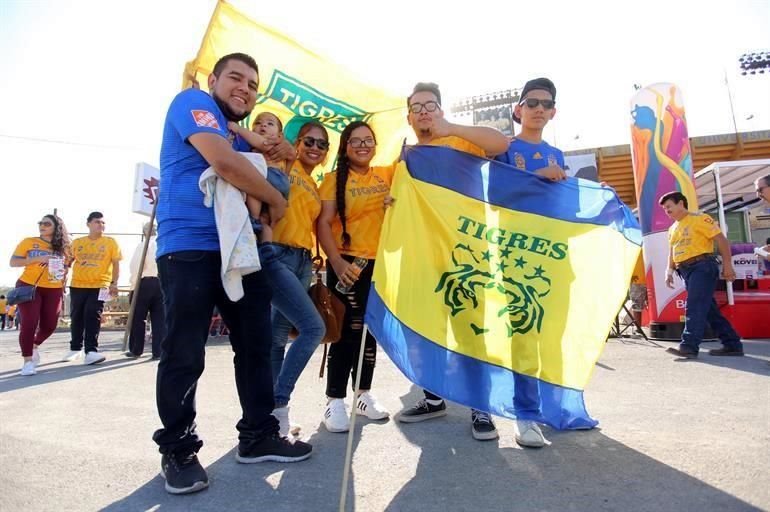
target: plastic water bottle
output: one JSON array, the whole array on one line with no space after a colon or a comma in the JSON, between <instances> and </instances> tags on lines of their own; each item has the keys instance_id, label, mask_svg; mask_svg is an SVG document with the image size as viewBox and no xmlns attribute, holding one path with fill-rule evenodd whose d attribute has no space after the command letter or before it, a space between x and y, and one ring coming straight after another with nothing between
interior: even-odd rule
<instances>
[{"instance_id":1,"label":"plastic water bottle","mask_svg":"<svg viewBox=\"0 0 770 512\"><path fill-rule=\"evenodd\" d=\"M356 257L352 263L357 269L358 267L359 272L363 271L366 267L368 263L368 259L361 257ZM339 292L345 294L349 293L353 285L347 287L343 285L342 281L338 281L335 288Z\"/></svg>"}]
</instances>

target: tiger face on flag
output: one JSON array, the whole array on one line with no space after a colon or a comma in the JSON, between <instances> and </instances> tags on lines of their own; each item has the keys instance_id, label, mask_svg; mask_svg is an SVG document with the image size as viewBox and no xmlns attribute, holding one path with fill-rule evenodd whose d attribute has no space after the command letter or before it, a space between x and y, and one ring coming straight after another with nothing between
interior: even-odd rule
<instances>
[{"instance_id":1,"label":"tiger face on flag","mask_svg":"<svg viewBox=\"0 0 770 512\"><path fill-rule=\"evenodd\" d=\"M419 146L407 147L390 192L399 201L388 211L382 230L366 317L367 324L384 350L410 380L440 396L483 411L514 418L513 398L519 393L539 402L539 413L529 418L562 429L590 428L597 424L586 412L582 394L614 318L623 303L640 247L640 232L635 219L613 190L581 179L555 183L513 167L443 147Z\"/></svg>"}]
</instances>

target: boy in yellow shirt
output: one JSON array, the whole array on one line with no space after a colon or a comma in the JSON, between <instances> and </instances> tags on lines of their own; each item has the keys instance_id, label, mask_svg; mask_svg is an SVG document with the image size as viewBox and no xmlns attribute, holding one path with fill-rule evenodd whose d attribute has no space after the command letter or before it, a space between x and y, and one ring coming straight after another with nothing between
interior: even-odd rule
<instances>
[{"instance_id":1,"label":"boy in yellow shirt","mask_svg":"<svg viewBox=\"0 0 770 512\"><path fill-rule=\"evenodd\" d=\"M675 271L684 280L687 294L685 325L679 348L668 348L667 352L689 359L697 358L707 322L717 334L724 348L709 350L710 355L721 356L743 356L743 347L739 336L728 321L721 313L714 299L714 293L719 277L719 269L713 254L713 246L716 241L723 264L722 278L728 281L734 281L736 277L732 264L732 257L728 241L711 217L704 214L689 213L688 208L688 199L680 192L669 192L660 198L659 203L669 217L675 221L669 228L668 236L670 245L666 283L668 287L673 288L673 275Z\"/></svg>"},{"instance_id":2,"label":"boy in yellow shirt","mask_svg":"<svg viewBox=\"0 0 770 512\"><path fill-rule=\"evenodd\" d=\"M73 361L81 357L81 351L85 347L84 364L96 364L105 360L105 355L98 353L98 339L104 302L108 294L113 297L117 295L117 285L119 274L119 261L123 258L119 246L113 238L103 236L106 225L101 212L96 211L89 214L87 221L89 235L72 241L73 263L73 272L70 286L71 300L70 312L71 320L71 333L70 352L64 356L64 361Z\"/></svg>"}]
</instances>

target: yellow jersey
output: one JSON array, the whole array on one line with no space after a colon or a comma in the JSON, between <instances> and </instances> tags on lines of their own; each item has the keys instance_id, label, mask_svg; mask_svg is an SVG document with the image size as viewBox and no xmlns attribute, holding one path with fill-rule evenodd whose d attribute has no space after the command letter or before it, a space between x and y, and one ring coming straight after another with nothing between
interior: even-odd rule
<instances>
[{"instance_id":1,"label":"yellow jersey","mask_svg":"<svg viewBox=\"0 0 770 512\"><path fill-rule=\"evenodd\" d=\"M49 273L47 266L35 263L25 266L19 280L30 285L36 285L43 288L62 288L64 285L63 279L57 279ZM30 237L22 240L13 253L12 258L29 258L43 256L50 256L54 255L52 248L50 243L38 237Z\"/></svg>"},{"instance_id":2,"label":"yellow jersey","mask_svg":"<svg viewBox=\"0 0 770 512\"><path fill-rule=\"evenodd\" d=\"M2 298L4 299L0 299L0 315L2 315L6 314L7 300L7 299Z\"/></svg>"},{"instance_id":3,"label":"yellow jersey","mask_svg":"<svg viewBox=\"0 0 770 512\"><path fill-rule=\"evenodd\" d=\"M669 243L672 249L674 263L679 263L702 254L710 254L714 252L713 238L721 234L721 230L709 215L690 213L681 220L670 226L668 233Z\"/></svg>"},{"instance_id":4,"label":"yellow jersey","mask_svg":"<svg viewBox=\"0 0 770 512\"><path fill-rule=\"evenodd\" d=\"M334 238L338 245L338 250L343 254L370 259L374 259L376 255L381 227L384 219L384 199L389 192L395 170L395 164L388 166L371 167L366 174L360 174L350 170L345 188L346 222L347 231L351 238L351 242L349 248L342 248L342 227L338 214L335 218L331 226ZM319 192L322 201L336 201L336 193L337 171L324 176Z\"/></svg>"},{"instance_id":5,"label":"yellow jersey","mask_svg":"<svg viewBox=\"0 0 770 512\"><path fill-rule=\"evenodd\" d=\"M73 256L73 276L70 286L78 288L104 288L109 286L112 280L113 262L121 260L122 256L120 249L116 241L109 237L103 236L93 241L87 236L73 240L72 246Z\"/></svg>"},{"instance_id":6,"label":"yellow jersey","mask_svg":"<svg viewBox=\"0 0 770 512\"><path fill-rule=\"evenodd\" d=\"M300 163L296 162L288 176L290 185L287 210L285 215L276 225L273 232L273 241L279 243L294 247L303 248L313 251L315 224L321 210L321 200L318 188L313 178L305 172Z\"/></svg>"},{"instance_id":7,"label":"yellow jersey","mask_svg":"<svg viewBox=\"0 0 770 512\"><path fill-rule=\"evenodd\" d=\"M431 140L428 145L449 147L454 149L475 155L475 156L486 157L485 151L478 146L464 139L454 136L449 136L447 137L443 137Z\"/></svg>"}]
</instances>

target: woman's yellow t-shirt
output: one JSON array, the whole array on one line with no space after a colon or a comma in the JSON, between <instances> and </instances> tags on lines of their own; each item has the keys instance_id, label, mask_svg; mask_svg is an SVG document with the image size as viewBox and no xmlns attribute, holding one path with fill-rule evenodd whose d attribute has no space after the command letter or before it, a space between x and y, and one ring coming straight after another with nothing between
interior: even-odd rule
<instances>
[{"instance_id":1,"label":"woman's yellow t-shirt","mask_svg":"<svg viewBox=\"0 0 770 512\"><path fill-rule=\"evenodd\" d=\"M63 280L54 278L48 271L48 267L40 265L39 263L34 263L24 267L24 270L19 279L23 282L30 285L36 285L45 288L62 288L64 285ZM23 239L13 253L13 258L28 258L51 255L54 254L50 243L38 237L32 237Z\"/></svg>"},{"instance_id":2,"label":"woman's yellow t-shirt","mask_svg":"<svg viewBox=\"0 0 770 512\"><path fill-rule=\"evenodd\" d=\"M334 238L338 245L338 250L343 254L374 259L376 255L381 228L385 214L384 199L389 192L395 170L395 165L371 167L366 174L360 174L350 170L345 188L346 218L347 231L351 238L351 245L346 249L342 247L342 226L338 215L334 217L331 227ZM332 172L325 176L320 188L320 196L323 201L336 201L336 190L337 172Z\"/></svg>"},{"instance_id":3,"label":"woman's yellow t-shirt","mask_svg":"<svg viewBox=\"0 0 770 512\"><path fill-rule=\"evenodd\" d=\"M710 216L703 214L694 214L690 213L682 220L674 223L669 229L669 242L673 252L673 263L679 263L702 254L711 254L714 250L713 238L721 234L721 230Z\"/></svg>"},{"instance_id":4,"label":"woman's yellow t-shirt","mask_svg":"<svg viewBox=\"0 0 770 512\"><path fill-rule=\"evenodd\" d=\"M321 200L317 185L311 176L306 173L298 161L292 168L288 176L290 185L287 210L285 215L278 223L274 229L272 241L294 247L304 248L312 251L314 243L314 227L321 210Z\"/></svg>"}]
</instances>

